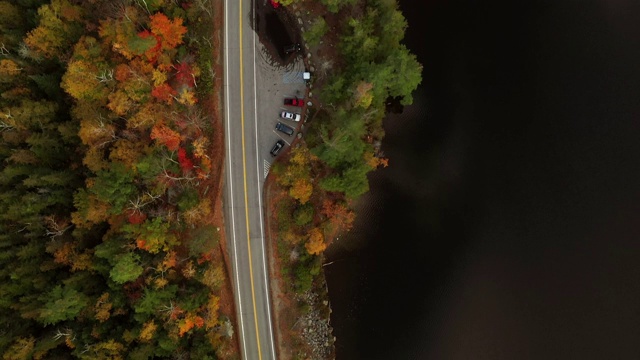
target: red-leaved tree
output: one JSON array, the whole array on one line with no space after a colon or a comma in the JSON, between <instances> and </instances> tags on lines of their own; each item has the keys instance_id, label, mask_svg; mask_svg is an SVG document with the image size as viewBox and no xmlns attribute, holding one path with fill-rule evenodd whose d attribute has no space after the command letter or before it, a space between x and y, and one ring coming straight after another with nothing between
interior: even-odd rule
<instances>
[{"instance_id":1,"label":"red-leaved tree","mask_svg":"<svg viewBox=\"0 0 640 360\"><path fill-rule=\"evenodd\" d=\"M161 84L161 85L154 87L151 93L154 97L158 99L166 102L169 104L171 104L173 100L173 95L174 97L177 93L169 84L165 83Z\"/></svg>"},{"instance_id":2,"label":"red-leaved tree","mask_svg":"<svg viewBox=\"0 0 640 360\"><path fill-rule=\"evenodd\" d=\"M183 148L179 148L178 151L178 161L183 172L184 173L186 173L190 171L194 168L194 164L193 162L188 156L185 149Z\"/></svg>"},{"instance_id":3,"label":"red-leaved tree","mask_svg":"<svg viewBox=\"0 0 640 360\"><path fill-rule=\"evenodd\" d=\"M146 220L147 216L143 213L139 211L129 211L127 216L128 220L131 224L141 224Z\"/></svg>"},{"instance_id":4,"label":"red-leaved tree","mask_svg":"<svg viewBox=\"0 0 640 360\"><path fill-rule=\"evenodd\" d=\"M190 65L185 62L183 62L175 66L176 72L176 80L181 84L190 87L194 87L195 83L194 76L192 76L192 69Z\"/></svg>"}]
</instances>

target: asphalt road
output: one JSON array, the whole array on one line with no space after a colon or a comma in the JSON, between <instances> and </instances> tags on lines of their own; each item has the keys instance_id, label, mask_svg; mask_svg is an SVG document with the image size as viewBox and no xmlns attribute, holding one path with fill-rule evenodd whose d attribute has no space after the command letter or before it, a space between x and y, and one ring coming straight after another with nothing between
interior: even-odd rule
<instances>
[{"instance_id":1,"label":"asphalt road","mask_svg":"<svg viewBox=\"0 0 640 360\"><path fill-rule=\"evenodd\" d=\"M242 358L250 360L276 359L269 289L269 279L262 207L262 189L271 164L274 159L268 152L277 140L282 139L289 146L294 137L277 132L273 129L279 121L299 130L304 121L296 122L280 119L278 114L286 108L283 104L283 97L304 96L306 83L302 80L304 65L300 55L286 66L280 66L271 60L264 46L260 44L251 26L252 0L225 0L224 73L225 143L226 149L224 207L232 264L232 278L239 323L235 333L239 335ZM288 111L299 112L299 108L288 107Z\"/></svg>"},{"instance_id":2,"label":"asphalt road","mask_svg":"<svg viewBox=\"0 0 640 360\"><path fill-rule=\"evenodd\" d=\"M233 273L232 278L239 323L235 333L239 335L242 358L252 360L276 359L270 304L262 212L262 187L264 176L264 169L261 154L266 151L259 146L257 114L256 57L256 37L250 26L251 0L225 0L225 29L224 50L225 72L224 78L225 90L226 173L225 184L225 209Z\"/></svg>"}]
</instances>

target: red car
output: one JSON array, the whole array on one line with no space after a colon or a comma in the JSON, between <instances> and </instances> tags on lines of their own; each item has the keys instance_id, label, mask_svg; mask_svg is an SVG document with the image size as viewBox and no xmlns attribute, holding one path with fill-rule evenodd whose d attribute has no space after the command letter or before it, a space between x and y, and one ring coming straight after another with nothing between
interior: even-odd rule
<instances>
[{"instance_id":1,"label":"red car","mask_svg":"<svg viewBox=\"0 0 640 360\"><path fill-rule=\"evenodd\" d=\"M285 98L284 101L284 105L293 106L303 107L304 105L304 99L292 98Z\"/></svg>"}]
</instances>

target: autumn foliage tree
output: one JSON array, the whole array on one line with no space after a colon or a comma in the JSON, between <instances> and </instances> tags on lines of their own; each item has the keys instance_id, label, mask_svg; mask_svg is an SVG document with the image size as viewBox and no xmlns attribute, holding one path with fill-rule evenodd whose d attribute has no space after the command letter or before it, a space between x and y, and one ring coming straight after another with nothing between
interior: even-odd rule
<instances>
[{"instance_id":1,"label":"autumn foliage tree","mask_svg":"<svg viewBox=\"0 0 640 360\"><path fill-rule=\"evenodd\" d=\"M111 315L111 311L114 305L109 301L110 295L107 291L98 298L95 305L94 304L95 317L98 321L103 322L108 320Z\"/></svg>"},{"instance_id":2,"label":"autumn foliage tree","mask_svg":"<svg viewBox=\"0 0 640 360\"><path fill-rule=\"evenodd\" d=\"M193 66L186 62L183 62L175 66L176 74L176 79L178 83L184 86L191 88L196 85L195 81L195 77L200 75L200 71L197 66Z\"/></svg>"},{"instance_id":3,"label":"autumn foliage tree","mask_svg":"<svg viewBox=\"0 0 640 360\"><path fill-rule=\"evenodd\" d=\"M327 218L329 222L332 226L334 230L349 231L351 228L355 219L355 213L344 203L334 200L328 199L324 199L322 205L321 211L323 215Z\"/></svg>"},{"instance_id":4,"label":"autumn foliage tree","mask_svg":"<svg viewBox=\"0 0 640 360\"><path fill-rule=\"evenodd\" d=\"M312 229L309 233L308 239L306 243L305 242L305 247L308 253L312 255L317 255L321 253L326 249L327 245L324 240L324 236L321 229L316 227Z\"/></svg>"},{"instance_id":5,"label":"autumn foliage tree","mask_svg":"<svg viewBox=\"0 0 640 360\"><path fill-rule=\"evenodd\" d=\"M145 342L149 342L153 337L154 336L157 329L157 325L155 324L154 319L150 320L144 324L139 336L140 341Z\"/></svg>"},{"instance_id":6,"label":"autumn foliage tree","mask_svg":"<svg viewBox=\"0 0 640 360\"><path fill-rule=\"evenodd\" d=\"M68 0L52 0L50 4L46 4L38 9L38 14L40 18L39 25L29 33L25 39L26 45L33 49L43 56L50 58L59 55L77 40L77 37L81 31L82 8L71 4Z\"/></svg>"},{"instance_id":7,"label":"autumn foliage tree","mask_svg":"<svg viewBox=\"0 0 640 360\"><path fill-rule=\"evenodd\" d=\"M77 100L84 100L104 102L109 92L105 82L102 81L98 78L103 74L108 75L108 67L101 53L101 47L96 38L86 36L81 38L74 48L74 55L69 63L68 68L62 79L62 88Z\"/></svg>"},{"instance_id":8,"label":"autumn foliage tree","mask_svg":"<svg viewBox=\"0 0 640 360\"><path fill-rule=\"evenodd\" d=\"M179 145L181 140L180 134L170 128L162 123L163 122L158 122L152 129L150 137L155 140L159 143L165 146L172 151L178 150Z\"/></svg>"},{"instance_id":9,"label":"autumn foliage tree","mask_svg":"<svg viewBox=\"0 0 640 360\"><path fill-rule=\"evenodd\" d=\"M193 169L194 165L193 161L191 160L187 154L186 150L183 148L179 148L178 151L178 161L183 172L187 173Z\"/></svg>"},{"instance_id":10,"label":"autumn foliage tree","mask_svg":"<svg viewBox=\"0 0 640 360\"><path fill-rule=\"evenodd\" d=\"M311 155L306 146L299 146L292 149L290 160L283 172L279 173L277 177L278 183L288 187L290 196L300 202L300 204L304 204L308 202L313 192L313 186L310 180L310 168L314 159L313 155Z\"/></svg>"},{"instance_id":11,"label":"autumn foliage tree","mask_svg":"<svg viewBox=\"0 0 640 360\"><path fill-rule=\"evenodd\" d=\"M150 22L151 32L161 38L163 49L172 49L183 42L183 36L188 30L182 25L183 21L181 18L177 18L171 21L164 13L156 13L150 17L151 21Z\"/></svg>"},{"instance_id":12,"label":"autumn foliage tree","mask_svg":"<svg viewBox=\"0 0 640 360\"><path fill-rule=\"evenodd\" d=\"M5 82L10 81L10 78L20 73L23 69L15 62L9 59L2 59L0 62L0 82Z\"/></svg>"},{"instance_id":13,"label":"autumn foliage tree","mask_svg":"<svg viewBox=\"0 0 640 360\"><path fill-rule=\"evenodd\" d=\"M195 94L191 89L187 87L183 87L178 94L179 95L175 98L180 104L192 106L196 104L197 102L197 98Z\"/></svg>"},{"instance_id":14,"label":"autumn foliage tree","mask_svg":"<svg viewBox=\"0 0 640 360\"><path fill-rule=\"evenodd\" d=\"M289 189L289 195L300 202L300 204L306 204L309 200L313 192L313 187L309 180L305 178L299 178L294 180Z\"/></svg>"},{"instance_id":15,"label":"autumn foliage tree","mask_svg":"<svg viewBox=\"0 0 640 360\"><path fill-rule=\"evenodd\" d=\"M179 328L179 336L181 337L186 333L190 331L195 325L195 319L192 317L188 317L180 321Z\"/></svg>"},{"instance_id":16,"label":"autumn foliage tree","mask_svg":"<svg viewBox=\"0 0 640 360\"><path fill-rule=\"evenodd\" d=\"M156 98L169 104L170 105L173 101L174 98L177 93L168 83L163 83L153 88L151 95Z\"/></svg>"}]
</instances>

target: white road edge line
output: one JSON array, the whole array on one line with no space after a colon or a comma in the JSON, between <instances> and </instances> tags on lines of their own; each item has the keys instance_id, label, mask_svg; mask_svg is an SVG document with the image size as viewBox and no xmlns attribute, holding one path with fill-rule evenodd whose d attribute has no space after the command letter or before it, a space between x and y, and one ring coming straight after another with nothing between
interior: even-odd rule
<instances>
[{"instance_id":1,"label":"white road edge line","mask_svg":"<svg viewBox=\"0 0 640 360\"><path fill-rule=\"evenodd\" d=\"M258 195L260 223L260 233L264 274L265 290L267 302L267 314L269 326L269 341L272 353L272 358L276 360L275 346L274 343L272 319L271 320L270 298L269 296L270 288L267 276L268 272L266 262L265 241L263 225L264 218L263 217L262 200L261 202L262 193L260 185L260 172L258 136L257 113L257 99L256 54L256 25L255 21L256 11L255 5L256 1L253 1L253 64L254 86L254 114L256 150L256 169L258 180Z\"/></svg>"},{"instance_id":2,"label":"white road edge line","mask_svg":"<svg viewBox=\"0 0 640 360\"><path fill-rule=\"evenodd\" d=\"M231 219L233 239L233 244L234 258L236 273L236 285L238 300L238 304L240 319L239 323L240 329L240 338L242 339L243 353L247 357L246 338L244 335L242 305L240 289L237 245L235 227L235 219L233 199L233 185L230 162L231 156L230 124L229 87L229 36L228 38L229 32L228 27L229 23L228 12L228 0L225 0L225 76L227 88L225 92L226 104L226 118L227 124L226 128L227 156L228 175L230 191Z\"/></svg>"}]
</instances>

